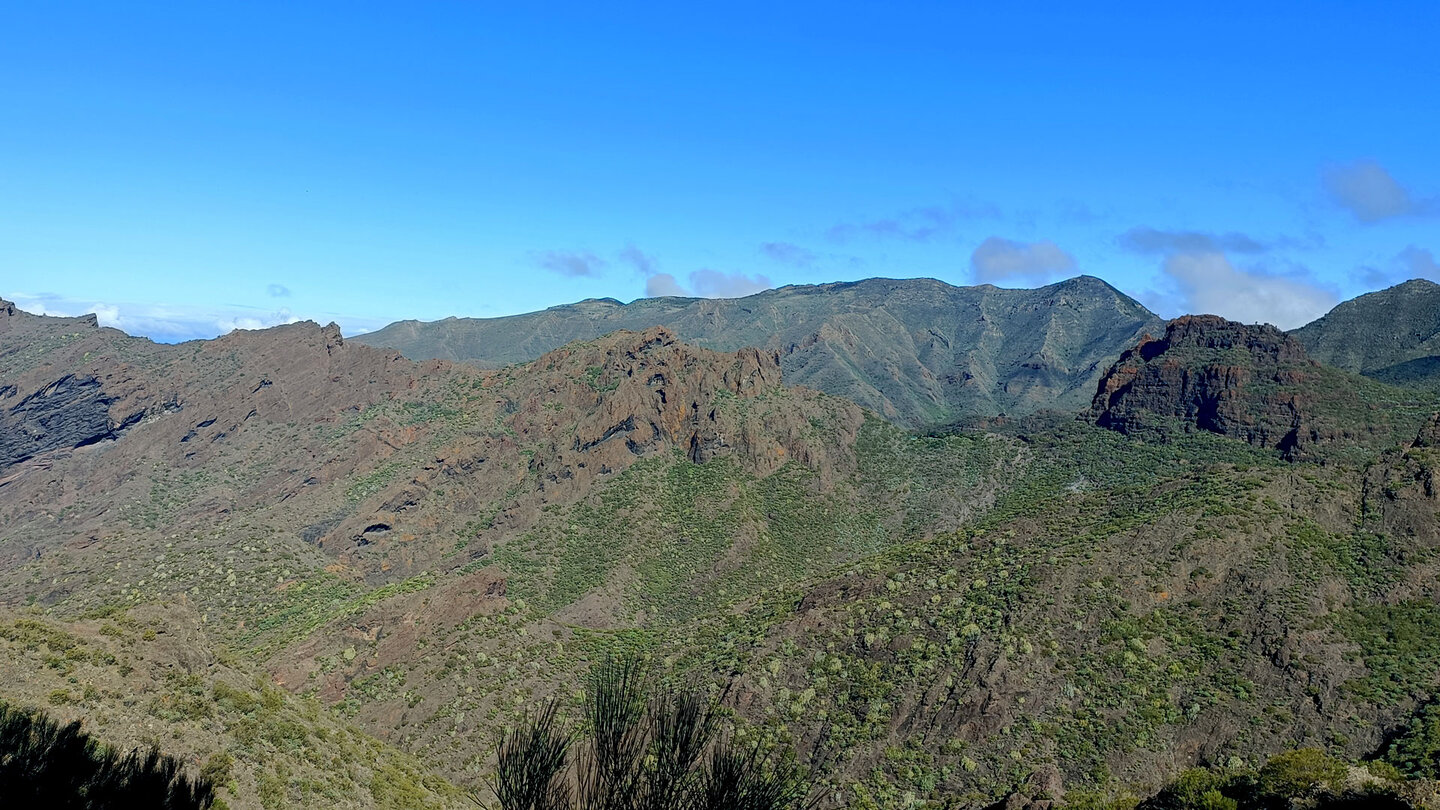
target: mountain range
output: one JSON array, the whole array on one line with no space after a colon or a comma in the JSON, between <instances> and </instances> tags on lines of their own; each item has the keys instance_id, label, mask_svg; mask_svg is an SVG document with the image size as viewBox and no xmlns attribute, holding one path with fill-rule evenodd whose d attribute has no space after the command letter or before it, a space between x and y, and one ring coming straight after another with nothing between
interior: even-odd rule
<instances>
[{"instance_id":1,"label":"mountain range","mask_svg":"<svg viewBox=\"0 0 1440 810\"><path fill-rule=\"evenodd\" d=\"M1196 315L1165 322L1095 278L1024 291L888 280L787 288L736 300L589 301L514 318L396 325L358 340L310 322L174 345L154 344L80 318L36 317L0 301L0 672L0 699L80 720L117 746L157 743L219 778L226 807L461 807L485 788L498 735L550 697L572 700L586 666L617 650L640 650L675 678L709 687L749 734L794 745L816 771L823 806L904 807L927 801L964 807L1044 794L1086 807L1153 790L1191 764L1239 768L1293 747L1317 747L1350 761L1374 760L1440 693L1439 398L1422 376L1377 373L1424 358L1434 285L1417 281L1357 299L1295 333Z\"/></svg>"},{"instance_id":2,"label":"mountain range","mask_svg":"<svg viewBox=\"0 0 1440 810\"><path fill-rule=\"evenodd\" d=\"M440 358L490 368L529 361L570 341L591 339L618 329L641 330L662 325L686 342L726 352L750 345L779 353L787 382L846 398L890 420L914 428L936 427L966 417L1021 416L1043 408L1075 410L1087 403L1105 366L1142 335L1162 328L1161 318L1098 278L1082 276L1034 290L952 286L932 279L871 279L858 282L785 287L738 299L650 298L624 305L611 299L589 300L522 315L487 319L453 318L432 322L402 321L354 339L363 344L396 349L413 360Z\"/></svg>"}]
</instances>

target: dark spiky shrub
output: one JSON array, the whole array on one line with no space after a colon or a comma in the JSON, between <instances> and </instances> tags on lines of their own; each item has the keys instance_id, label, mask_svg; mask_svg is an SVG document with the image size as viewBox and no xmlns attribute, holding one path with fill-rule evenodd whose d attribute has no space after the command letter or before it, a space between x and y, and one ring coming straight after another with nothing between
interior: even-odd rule
<instances>
[{"instance_id":1,"label":"dark spiky shrub","mask_svg":"<svg viewBox=\"0 0 1440 810\"><path fill-rule=\"evenodd\" d=\"M559 730L555 703L548 704L529 723L504 736L499 749L495 790L504 810L796 810L809 796L803 768L758 743L742 743L722 726L717 706L695 689L678 689L657 684L638 658L607 658L593 669L587 680L581 729L573 733Z\"/></svg>"},{"instance_id":2,"label":"dark spiky shrub","mask_svg":"<svg viewBox=\"0 0 1440 810\"><path fill-rule=\"evenodd\" d=\"M526 726L508 735L499 749L495 790L503 808L524 808L528 810L561 810L572 805L570 786L564 779L567 759L572 742L572 735L557 728L555 703L551 702Z\"/></svg>"},{"instance_id":3,"label":"dark spiky shrub","mask_svg":"<svg viewBox=\"0 0 1440 810\"><path fill-rule=\"evenodd\" d=\"M213 786L206 778L188 778L180 761L155 751L121 753L102 745L81 730L79 721L63 725L42 714L26 712L0 703L0 805L7 807L41 807L51 810L203 810L213 803Z\"/></svg>"}]
</instances>

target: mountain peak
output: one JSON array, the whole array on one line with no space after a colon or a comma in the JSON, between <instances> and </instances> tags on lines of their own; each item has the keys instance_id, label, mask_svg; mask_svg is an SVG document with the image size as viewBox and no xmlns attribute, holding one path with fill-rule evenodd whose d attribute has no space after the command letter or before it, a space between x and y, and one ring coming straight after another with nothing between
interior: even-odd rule
<instances>
[{"instance_id":1,"label":"mountain peak","mask_svg":"<svg viewBox=\"0 0 1440 810\"><path fill-rule=\"evenodd\" d=\"M74 316L45 315L28 312L14 302L0 298L0 314L5 320L0 322L7 324L7 328L38 332L57 331L74 331L78 328L93 329L100 329L97 314L90 313Z\"/></svg>"},{"instance_id":2,"label":"mountain peak","mask_svg":"<svg viewBox=\"0 0 1440 810\"><path fill-rule=\"evenodd\" d=\"M1276 361L1309 362L1300 343L1271 324L1242 324L1213 314L1184 315L1170 321L1166 329L1164 340L1169 347L1186 346L1196 348L1221 350L1241 347L1253 354L1268 356Z\"/></svg>"},{"instance_id":3,"label":"mountain peak","mask_svg":"<svg viewBox=\"0 0 1440 810\"><path fill-rule=\"evenodd\" d=\"M1432 292L1440 290L1440 285L1428 279L1420 278L1413 278L1387 289L1391 290L1409 292Z\"/></svg>"},{"instance_id":4,"label":"mountain peak","mask_svg":"<svg viewBox=\"0 0 1440 810\"><path fill-rule=\"evenodd\" d=\"M1315 359L1323 363L1395 384L1435 387L1440 384L1440 286L1428 280L1415 278L1383 290L1369 293L1339 304L1324 316L1292 332Z\"/></svg>"},{"instance_id":5,"label":"mountain peak","mask_svg":"<svg viewBox=\"0 0 1440 810\"><path fill-rule=\"evenodd\" d=\"M622 308L626 305L617 299L609 297L589 298L575 302L548 307L545 311L568 310L602 310Z\"/></svg>"},{"instance_id":6,"label":"mountain peak","mask_svg":"<svg viewBox=\"0 0 1440 810\"><path fill-rule=\"evenodd\" d=\"M1101 278L1086 274L1083 274L1055 282L1046 287L1051 288L1080 289L1099 292L1119 293L1118 289Z\"/></svg>"}]
</instances>

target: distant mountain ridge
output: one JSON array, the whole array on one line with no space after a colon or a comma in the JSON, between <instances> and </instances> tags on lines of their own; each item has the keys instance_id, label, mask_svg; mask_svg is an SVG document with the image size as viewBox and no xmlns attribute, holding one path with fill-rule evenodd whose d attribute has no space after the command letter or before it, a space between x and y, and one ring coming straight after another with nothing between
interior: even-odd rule
<instances>
[{"instance_id":1,"label":"distant mountain ridge","mask_svg":"<svg viewBox=\"0 0 1440 810\"><path fill-rule=\"evenodd\" d=\"M1440 386L1440 285L1424 279L1412 279L1396 286L1363 295L1338 305L1323 317L1290 333L1305 347L1311 357L1319 362L1392 384L1431 387Z\"/></svg>"},{"instance_id":2,"label":"distant mountain ridge","mask_svg":"<svg viewBox=\"0 0 1440 810\"><path fill-rule=\"evenodd\" d=\"M1020 415L1046 409L1079 410L1089 402L1103 369L1142 336L1164 328L1161 318L1099 278L1082 276L1036 289L1003 289L992 286L957 287L932 279L869 279L855 282L789 286L738 299L652 298L625 304L609 299L592 299L532 313L491 319L453 318L432 322L402 321L354 339L359 343L396 349L411 359L447 359L492 368L531 360L570 341L589 340L619 329L638 331L661 325L693 345L727 352L750 346L780 352L786 382L845 397L901 424L922 429L973 416Z\"/></svg>"}]
</instances>

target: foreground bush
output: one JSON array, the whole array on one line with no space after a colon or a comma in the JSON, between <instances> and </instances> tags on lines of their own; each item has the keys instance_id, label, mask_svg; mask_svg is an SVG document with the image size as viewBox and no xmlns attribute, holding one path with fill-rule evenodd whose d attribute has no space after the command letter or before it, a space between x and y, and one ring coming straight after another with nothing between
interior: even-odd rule
<instances>
[{"instance_id":1,"label":"foreground bush","mask_svg":"<svg viewBox=\"0 0 1440 810\"><path fill-rule=\"evenodd\" d=\"M79 721L63 726L41 714L33 714L0 704L0 807L63 810L203 810L213 803L213 786L206 778L188 779L180 761L153 750L146 753L135 751L123 755L96 742L81 730Z\"/></svg>"},{"instance_id":2,"label":"foreground bush","mask_svg":"<svg viewBox=\"0 0 1440 810\"><path fill-rule=\"evenodd\" d=\"M808 794L804 771L790 759L755 744L742 744L722 728L716 707L696 691L657 688L637 659L607 660L593 670L587 682L583 732L565 730L554 702L545 707L527 725L505 736L499 748L495 789L503 810L784 810L802 806Z\"/></svg>"},{"instance_id":3,"label":"foreground bush","mask_svg":"<svg viewBox=\"0 0 1440 810\"><path fill-rule=\"evenodd\" d=\"M1349 768L1346 763L1317 749L1299 749L1275 755L1258 772L1243 768L1221 769L1194 768L1187 770L1153 797L1140 803L1139 810L1290 810L1294 808L1309 808L1313 810L1339 810L1343 808L1404 809L1412 806L1397 793L1397 786L1377 777L1364 784L1349 785Z\"/></svg>"}]
</instances>

